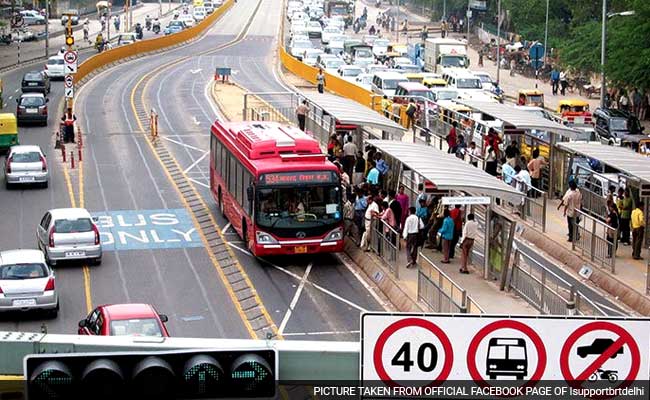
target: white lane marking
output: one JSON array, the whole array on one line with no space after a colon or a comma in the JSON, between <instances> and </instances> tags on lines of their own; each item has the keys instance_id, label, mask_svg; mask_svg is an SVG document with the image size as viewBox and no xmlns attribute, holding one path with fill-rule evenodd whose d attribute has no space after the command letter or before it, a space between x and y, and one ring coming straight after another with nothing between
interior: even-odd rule
<instances>
[{"instance_id":1,"label":"white lane marking","mask_svg":"<svg viewBox=\"0 0 650 400\"><path fill-rule=\"evenodd\" d=\"M193 74L193 75L198 73L202 71L202 69L200 68L194 70L190 70L191 74Z\"/></svg>"},{"instance_id":2,"label":"white lane marking","mask_svg":"<svg viewBox=\"0 0 650 400\"><path fill-rule=\"evenodd\" d=\"M185 147L191 149L199 151L203 152L201 153L209 152L209 150L205 150L188 144L178 141L175 140L165 136L161 136L161 138L168 141Z\"/></svg>"},{"instance_id":3,"label":"white lane marking","mask_svg":"<svg viewBox=\"0 0 650 400\"><path fill-rule=\"evenodd\" d=\"M291 333L282 333L283 336L308 336L329 335L335 335L354 334L358 334L361 332L358 330L352 330L350 331L329 331L313 332Z\"/></svg>"},{"instance_id":4,"label":"white lane marking","mask_svg":"<svg viewBox=\"0 0 650 400\"><path fill-rule=\"evenodd\" d=\"M200 125L200 121L194 116L193 117L193 121L195 125Z\"/></svg>"},{"instance_id":5,"label":"white lane marking","mask_svg":"<svg viewBox=\"0 0 650 400\"><path fill-rule=\"evenodd\" d=\"M206 188L210 188L209 185L204 183L191 178L187 177L188 180L197 184Z\"/></svg>"},{"instance_id":6,"label":"white lane marking","mask_svg":"<svg viewBox=\"0 0 650 400\"><path fill-rule=\"evenodd\" d=\"M9 96L8 100L9 99L10 101L13 97L14 96Z\"/></svg>"},{"instance_id":7,"label":"white lane marking","mask_svg":"<svg viewBox=\"0 0 650 400\"><path fill-rule=\"evenodd\" d=\"M610 311L615 315L620 316L624 316L625 314L619 310L615 309L604 304L600 302L594 301L592 300L595 304L601 308L603 308Z\"/></svg>"},{"instance_id":8,"label":"white lane marking","mask_svg":"<svg viewBox=\"0 0 650 400\"><path fill-rule=\"evenodd\" d=\"M362 312L366 312L369 311L360 306L342 297L319 285L309 281L305 283L324 293ZM299 281L303 278L302 277L286 269L272 263L264 259L258 259L262 262L294 278ZM249 251L241 248L234 244L230 242L226 242L228 245L237 250L252 257L255 257Z\"/></svg>"},{"instance_id":9,"label":"white lane marking","mask_svg":"<svg viewBox=\"0 0 650 400\"><path fill-rule=\"evenodd\" d=\"M313 263L309 263L302 278L298 287L283 319L280 325L278 330L279 334L283 334L285 328L298 301L306 282L310 272L313 266Z\"/></svg>"},{"instance_id":10,"label":"white lane marking","mask_svg":"<svg viewBox=\"0 0 650 400\"><path fill-rule=\"evenodd\" d=\"M205 152L202 156L197 159L189 166L183 171L186 174L192 169L209 154L209 152Z\"/></svg>"},{"instance_id":11,"label":"white lane marking","mask_svg":"<svg viewBox=\"0 0 650 400\"><path fill-rule=\"evenodd\" d=\"M229 222L223 227L222 231L221 229L222 234L226 234L227 230L231 227L231 223Z\"/></svg>"},{"instance_id":12,"label":"white lane marking","mask_svg":"<svg viewBox=\"0 0 650 400\"><path fill-rule=\"evenodd\" d=\"M342 256L336 255L336 258L347 268L349 272L353 274L358 281L370 294L375 300L379 304L383 307L385 311L392 311L392 310L389 304L383 300L381 298L376 292L374 288L367 283L354 268L346 257Z\"/></svg>"},{"instance_id":13,"label":"white lane marking","mask_svg":"<svg viewBox=\"0 0 650 400\"><path fill-rule=\"evenodd\" d=\"M16 93L20 90L18 89L16 89L15 92Z\"/></svg>"},{"instance_id":14,"label":"white lane marking","mask_svg":"<svg viewBox=\"0 0 650 400\"><path fill-rule=\"evenodd\" d=\"M213 83L212 80L209 80L206 85L204 89L204 97L206 98L207 102L212 110L216 119L221 121L225 120L214 103L212 96L210 96L208 92L210 88Z\"/></svg>"}]
</instances>

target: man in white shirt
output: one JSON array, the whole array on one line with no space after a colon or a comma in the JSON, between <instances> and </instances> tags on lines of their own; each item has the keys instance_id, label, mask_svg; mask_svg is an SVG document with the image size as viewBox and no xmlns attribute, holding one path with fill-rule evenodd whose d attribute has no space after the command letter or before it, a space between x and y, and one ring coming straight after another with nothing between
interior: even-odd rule
<instances>
[{"instance_id":1,"label":"man in white shirt","mask_svg":"<svg viewBox=\"0 0 650 400\"><path fill-rule=\"evenodd\" d=\"M379 211L378 204L374 200L372 196L367 196L367 207L364 216L364 230L361 241L360 246L364 251L369 251L369 237L371 234L371 227L372 219L378 215Z\"/></svg>"},{"instance_id":2,"label":"man in white shirt","mask_svg":"<svg viewBox=\"0 0 650 400\"><path fill-rule=\"evenodd\" d=\"M523 169L518 165L514 168L515 172L515 176L512 178L517 182L516 186L517 190L518 190L526 195L530 189L532 184L531 177L529 173L526 169Z\"/></svg>"},{"instance_id":3,"label":"man in white shirt","mask_svg":"<svg viewBox=\"0 0 650 400\"><path fill-rule=\"evenodd\" d=\"M403 237L407 242L406 246L408 263L406 267L409 268L416 267L418 247L418 239L419 231L424 228L424 226L421 220L416 214L416 207L409 207L409 215L405 220L403 232Z\"/></svg>"},{"instance_id":4,"label":"man in white shirt","mask_svg":"<svg viewBox=\"0 0 650 400\"><path fill-rule=\"evenodd\" d=\"M478 224L475 220L475 217L473 213L467 214L467 220L463 228L462 236L463 238L461 245L462 252L460 273L469 274L469 270L467 269L467 265L472 249L475 240L478 234Z\"/></svg>"},{"instance_id":5,"label":"man in white shirt","mask_svg":"<svg viewBox=\"0 0 650 400\"><path fill-rule=\"evenodd\" d=\"M353 138L351 135L347 135L347 141L343 147L343 168L346 173L350 176L352 175L356 155L358 151L358 146L353 142Z\"/></svg>"}]
</instances>

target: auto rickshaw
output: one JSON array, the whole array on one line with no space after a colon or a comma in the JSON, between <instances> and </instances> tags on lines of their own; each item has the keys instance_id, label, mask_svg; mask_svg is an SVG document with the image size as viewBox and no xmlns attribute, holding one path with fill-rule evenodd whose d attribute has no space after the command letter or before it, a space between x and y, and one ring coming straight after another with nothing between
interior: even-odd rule
<instances>
[{"instance_id":1,"label":"auto rickshaw","mask_svg":"<svg viewBox=\"0 0 650 400\"><path fill-rule=\"evenodd\" d=\"M422 73L405 73L404 75L410 82L421 83L422 83L424 78L424 74Z\"/></svg>"},{"instance_id":2,"label":"auto rickshaw","mask_svg":"<svg viewBox=\"0 0 650 400\"><path fill-rule=\"evenodd\" d=\"M564 123L572 125L575 124L577 125L592 124L592 115L589 109L589 103L583 100L577 99L564 99L559 101L558 106L557 113L560 114L561 118Z\"/></svg>"},{"instance_id":3,"label":"auto rickshaw","mask_svg":"<svg viewBox=\"0 0 650 400\"><path fill-rule=\"evenodd\" d=\"M523 106L527 106L544 107L544 95L542 91L534 89L528 90L519 90L518 95L518 100L517 104Z\"/></svg>"},{"instance_id":4,"label":"auto rickshaw","mask_svg":"<svg viewBox=\"0 0 650 400\"><path fill-rule=\"evenodd\" d=\"M422 82L423 84L429 88L440 87L446 87L447 85L447 81L441 78L429 77L425 77Z\"/></svg>"},{"instance_id":5,"label":"auto rickshaw","mask_svg":"<svg viewBox=\"0 0 650 400\"><path fill-rule=\"evenodd\" d=\"M403 56L407 54L408 50L408 48L406 44L390 43L387 49L387 53L396 53L400 55L398 56Z\"/></svg>"},{"instance_id":6,"label":"auto rickshaw","mask_svg":"<svg viewBox=\"0 0 650 400\"><path fill-rule=\"evenodd\" d=\"M641 139L640 141L639 139L638 150L637 148L638 153L646 156L650 156L650 139Z\"/></svg>"},{"instance_id":7,"label":"auto rickshaw","mask_svg":"<svg viewBox=\"0 0 650 400\"><path fill-rule=\"evenodd\" d=\"M0 150L4 151L8 149L12 146L19 144L18 135L17 123L16 116L12 113L0 113Z\"/></svg>"},{"instance_id":8,"label":"auto rickshaw","mask_svg":"<svg viewBox=\"0 0 650 400\"><path fill-rule=\"evenodd\" d=\"M464 105L451 101L438 101L439 108L440 120L446 124L451 125L454 120L460 125L462 121L462 118L469 117L471 110L470 108Z\"/></svg>"}]
</instances>

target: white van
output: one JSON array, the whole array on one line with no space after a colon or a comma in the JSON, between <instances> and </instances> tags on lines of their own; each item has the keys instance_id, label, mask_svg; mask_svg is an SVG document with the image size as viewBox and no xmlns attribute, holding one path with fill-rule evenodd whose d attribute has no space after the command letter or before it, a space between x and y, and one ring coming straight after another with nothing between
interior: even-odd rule
<instances>
[{"instance_id":1,"label":"white van","mask_svg":"<svg viewBox=\"0 0 650 400\"><path fill-rule=\"evenodd\" d=\"M467 70L454 69L443 73L443 79L445 79L448 85L448 88L456 90L459 94L459 98L469 100L491 101L495 97L483 89L483 85L481 79Z\"/></svg>"},{"instance_id":2,"label":"white van","mask_svg":"<svg viewBox=\"0 0 650 400\"><path fill-rule=\"evenodd\" d=\"M401 74L396 72L377 72L373 77L371 87L372 92L381 95L387 95L390 99L394 96L396 88L400 82L408 82L408 78Z\"/></svg>"}]
</instances>

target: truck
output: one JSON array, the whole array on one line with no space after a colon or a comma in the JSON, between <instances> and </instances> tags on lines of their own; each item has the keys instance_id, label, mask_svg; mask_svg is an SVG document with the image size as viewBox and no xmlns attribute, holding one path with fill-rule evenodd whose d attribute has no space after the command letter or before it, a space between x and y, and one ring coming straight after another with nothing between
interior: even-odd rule
<instances>
[{"instance_id":1,"label":"truck","mask_svg":"<svg viewBox=\"0 0 650 400\"><path fill-rule=\"evenodd\" d=\"M421 69L424 67L424 48L421 43L415 43L413 44L408 44L407 49L407 56L411 61L411 63L417 66Z\"/></svg>"},{"instance_id":2,"label":"truck","mask_svg":"<svg viewBox=\"0 0 650 400\"><path fill-rule=\"evenodd\" d=\"M424 67L426 71L431 72L443 73L446 68L469 68L469 59L467 55L467 44L462 41L446 38L429 38L425 40L424 57Z\"/></svg>"},{"instance_id":3,"label":"truck","mask_svg":"<svg viewBox=\"0 0 650 400\"><path fill-rule=\"evenodd\" d=\"M346 26L351 26L354 18L354 2L347 0L327 0L324 5L325 14L328 18L337 17L341 17L344 19Z\"/></svg>"}]
</instances>

